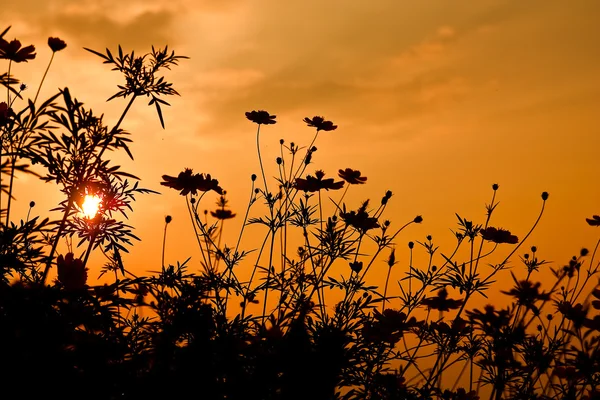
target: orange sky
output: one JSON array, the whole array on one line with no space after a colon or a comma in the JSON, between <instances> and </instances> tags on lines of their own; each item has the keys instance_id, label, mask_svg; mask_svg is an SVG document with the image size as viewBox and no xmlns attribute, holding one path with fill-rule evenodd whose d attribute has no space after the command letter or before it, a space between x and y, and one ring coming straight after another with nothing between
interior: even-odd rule
<instances>
[{"instance_id":1,"label":"orange sky","mask_svg":"<svg viewBox=\"0 0 600 400\"><path fill-rule=\"evenodd\" d=\"M445 252L451 251L457 213L482 224L493 183L500 183L499 206L491 225L505 227L522 238L538 214L541 191L550 192L546 215L528 243L538 245L541 257L563 264L583 246L593 247L600 232L586 225L585 217L600 213L600 118L600 64L599 27L600 1L425 1L306 1L84 0L53 1L24 0L2 4L0 27L13 26L6 38L36 45L38 59L15 67L12 72L33 88L27 93L32 97L51 53L46 44L47 36L57 36L68 42L68 48L57 55L41 97L52 95L58 87L69 86L73 94L113 124L126 104L123 100L104 103L115 92L120 77L81 47L116 49L117 43L141 53L165 44L190 58L168 76L182 96L170 100L172 107L164 111L167 130L162 130L152 108L146 107L143 99L136 103L122 127L133 133L135 164L119 156L114 159L142 178L143 187L161 191L164 195L139 197L131 222L142 240L127 259L130 268L137 272L159 268L164 215L173 215L167 259L170 263L192 256L192 263L199 261L182 197L159 186L161 174L175 175L186 167L214 175L228 191L231 206L241 217L247 200L250 174L259 172L255 150L255 126L245 119L243 112L261 108L277 115L278 125L266 127L262 136L263 155L274 175L279 138L307 144L314 133L301 122L304 116L323 115L340 126L320 137L314 165L332 175L340 168L360 169L369 179L368 186L351 189L347 199L352 209L368 196L377 202L387 188L394 192L388 216L398 225L420 213L426 220L398 239L401 244L432 234ZM42 214L60 199L53 187L21 176L16 194L23 206L33 198ZM229 226L236 230L242 221L238 216Z\"/></svg>"}]
</instances>

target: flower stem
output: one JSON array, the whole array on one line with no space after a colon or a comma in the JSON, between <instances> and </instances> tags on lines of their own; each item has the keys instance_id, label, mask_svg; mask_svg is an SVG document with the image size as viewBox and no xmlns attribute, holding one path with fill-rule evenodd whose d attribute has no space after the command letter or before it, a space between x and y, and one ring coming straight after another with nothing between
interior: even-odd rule
<instances>
[{"instance_id":1,"label":"flower stem","mask_svg":"<svg viewBox=\"0 0 600 400\"><path fill-rule=\"evenodd\" d=\"M262 160L260 149L260 140L259 142L260 134L260 124L258 124L257 133L257 140L256 138L258 157L262 175L265 188L265 197L267 197L268 191L267 183L263 165Z\"/></svg>"},{"instance_id":2,"label":"flower stem","mask_svg":"<svg viewBox=\"0 0 600 400\"><path fill-rule=\"evenodd\" d=\"M48 72L53 60L55 53L56 52L53 52L49 62L46 69L44 73L41 81L39 86L38 87L35 97L33 101L33 104L35 104L39 95L41 88L44 82Z\"/></svg>"}]
</instances>

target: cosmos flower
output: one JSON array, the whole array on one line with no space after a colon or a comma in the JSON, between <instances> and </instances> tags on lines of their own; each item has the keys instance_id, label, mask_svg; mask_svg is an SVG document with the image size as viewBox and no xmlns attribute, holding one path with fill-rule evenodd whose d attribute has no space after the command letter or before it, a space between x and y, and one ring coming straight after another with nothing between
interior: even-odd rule
<instances>
[{"instance_id":1,"label":"cosmos flower","mask_svg":"<svg viewBox=\"0 0 600 400\"><path fill-rule=\"evenodd\" d=\"M361 176L361 172L358 170L353 170L349 168L343 169L345 170L340 169L338 173L338 176L343 179L350 184L363 184L367 181L367 177Z\"/></svg>"},{"instance_id":2,"label":"cosmos flower","mask_svg":"<svg viewBox=\"0 0 600 400\"><path fill-rule=\"evenodd\" d=\"M343 181L334 182L334 178L323 179L325 175L324 171L319 170L315 172L315 177L308 175L306 179L300 178L296 178L294 186L297 190L301 190L307 192L317 192L323 189L328 190L338 190L342 188L345 182Z\"/></svg>"},{"instance_id":3,"label":"cosmos flower","mask_svg":"<svg viewBox=\"0 0 600 400\"><path fill-rule=\"evenodd\" d=\"M365 233L369 230L379 227L378 219L374 217L370 217L366 209L368 205L368 201L365 201L357 211L341 212L340 216L346 224L351 226L360 232Z\"/></svg>"},{"instance_id":4,"label":"cosmos flower","mask_svg":"<svg viewBox=\"0 0 600 400\"><path fill-rule=\"evenodd\" d=\"M36 56L35 51L35 47L31 45L21 48L21 44L19 40L13 40L9 42L1 38L0 39L0 59L5 59L13 61L17 63L26 62L35 58Z\"/></svg>"},{"instance_id":5,"label":"cosmos flower","mask_svg":"<svg viewBox=\"0 0 600 400\"><path fill-rule=\"evenodd\" d=\"M275 119L277 115L270 115L267 111L261 110L257 110L259 111L253 110L255 111L247 112L245 114L247 119L251 121L260 125L262 124L267 125L276 123Z\"/></svg>"},{"instance_id":6,"label":"cosmos flower","mask_svg":"<svg viewBox=\"0 0 600 400\"><path fill-rule=\"evenodd\" d=\"M180 193L183 197L190 193L196 195L197 191L206 192L212 190L219 194L223 194L223 189L218 184L218 180L212 179L210 174L196 174L194 175L192 170L187 168L176 177L165 175L161 176L165 182L161 182L161 185L165 186L181 191Z\"/></svg>"},{"instance_id":7,"label":"cosmos flower","mask_svg":"<svg viewBox=\"0 0 600 400\"><path fill-rule=\"evenodd\" d=\"M499 228L489 227L481 230L480 232L484 240L491 241L498 244L506 243L511 244L517 244L519 240L517 236L512 235L510 231Z\"/></svg>"},{"instance_id":8,"label":"cosmos flower","mask_svg":"<svg viewBox=\"0 0 600 400\"><path fill-rule=\"evenodd\" d=\"M517 300L517 304L522 305L529 309L533 310L534 312L538 312L538 308L533 304L538 301L546 301L550 300L550 293L540 292L541 282L536 282L535 284L528 280L516 281L516 280L513 274L513 278L515 281L516 286L509 291L502 291L502 293L513 296Z\"/></svg>"},{"instance_id":9,"label":"cosmos flower","mask_svg":"<svg viewBox=\"0 0 600 400\"><path fill-rule=\"evenodd\" d=\"M10 119L10 118L13 114L12 108L8 107L8 106L6 102L0 102L0 126L2 126L6 124Z\"/></svg>"},{"instance_id":10,"label":"cosmos flower","mask_svg":"<svg viewBox=\"0 0 600 400\"><path fill-rule=\"evenodd\" d=\"M87 269L84 265L82 260L74 257L74 253L67 253L66 256L59 255L57 259L57 271L58 275L57 280L68 290L73 290L82 289L85 287L87 279Z\"/></svg>"},{"instance_id":11,"label":"cosmos flower","mask_svg":"<svg viewBox=\"0 0 600 400\"><path fill-rule=\"evenodd\" d=\"M311 119L307 117L306 116L303 120L309 127L313 127L317 128L317 132L322 130L323 131L332 131L336 129L337 129L337 125L334 125L332 121L324 120L324 118L320 116L315 116Z\"/></svg>"},{"instance_id":12,"label":"cosmos flower","mask_svg":"<svg viewBox=\"0 0 600 400\"><path fill-rule=\"evenodd\" d=\"M432 309L435 309L441 311L448 311L454 309L458 309L463 304L463 300L459 300L448 298L448 293L445 287L438 291L437 296L425 298L421 303Z\"/></svg>"},{"instance_id":13,"label":"cosmos flower","mask_svg":"<svg viewBox=\"0 0 600 400\"><path fill-rule=\"evenodd\" d=\"M48 45L54 53L62 50L67 46L65 42L62 40L58 38L53 37L49 37L48 40Z\"/></svg>"},{"instance_id":14,"label":"cosmos flower","mask_svg":"<svg viewBox=\"0 0 600 400\"><path fill-rule=\"evenodd\" d=\"M209 212L213 217L218 219L221 220L231 219L235 217L237 215L230 210L220 208L214 211Z\"/></svg>"},{"instance_id":15,"label":"cosmos flower","mask_svg":"<svg viewBox=\"0 0 600 400\"><path fill-rule=\"evenodd\" d=\"M586 218L586 222L591 226L600 226L600 215L595 215L591 218Z\"/></svg>"}]
</instances>

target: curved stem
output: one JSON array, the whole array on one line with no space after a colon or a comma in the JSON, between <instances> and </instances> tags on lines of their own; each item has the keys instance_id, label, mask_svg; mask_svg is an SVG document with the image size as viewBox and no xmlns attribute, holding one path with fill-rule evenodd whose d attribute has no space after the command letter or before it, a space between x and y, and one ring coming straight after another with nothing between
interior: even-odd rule
<instances>
[{"instance_id":1,"label":"curved stem","mask_svg":"<svg viewBox=\"0 0 600 400\"><path fill-rule=\"evenodd\" d=\"M55 54L55 52L53 52L49 62L46 69L44 73L41 81L39 85L33 102L34 106L36 102L40 92L42 86L44 82L51 65Z\"/></svg>"},{"instance_id":2,"label":"curved stem","mask_svg":"<svg viewBox=\"0 0 600 400\"><path fill-rule=\"evenodd\" d=\"M261 125L259 124L258 123L256 143L259 161L260 166L264 184L265 188L265 197L267 197L268 192L268 188L265 174L260 150L260 139L259 141L260 135L260 129Z\"/></svg>"}]
</instances>

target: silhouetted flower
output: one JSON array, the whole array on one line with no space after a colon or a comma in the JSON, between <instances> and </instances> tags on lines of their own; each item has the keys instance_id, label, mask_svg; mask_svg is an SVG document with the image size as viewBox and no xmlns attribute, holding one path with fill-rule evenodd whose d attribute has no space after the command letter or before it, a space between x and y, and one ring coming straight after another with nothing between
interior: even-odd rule
<instances>
[{"instance_id":1,"label":"silhouetted flower","mask_svg":"<svg viewBox=\"0 0 600 400\"><path fill-rule=\"evenodd\" d=\"M417 321L415 317L408 319L406 314L393 309L386 309L381 313L374 309L375 322L371 323L367 323L363 328L362 333L367 342L386 342L392 344L396 343L402 338L403 334L412 328L419 326L421 323Z\"/></svg>"},{"instance_id":2,"label":"silhouetted flower","mask_svg":"<svg viewBox=\"0 0 600 400\"><path fill-rule=\"evenodd\" d=\"M310 127L314 127L317 128L317 131L331 131L336 129L338 125L334 125L332 121L324 120L324 118L320 116L315 116L311 119L307 117L302 120Z\"/></svg>"},{"instance_id":3,"label":"silhouetted flower","mask_svg":"<svg viewBox=\"0 0 600 400\"><path fill-rule=\"evenodd\" d=\"M361 261L354 261L356 262L351 262L349 263L351 270L357 273L358 273L362 270L363 266L363 262Z\"/></svg>"},{"instance_id":4,"label":"silhouetted flower","mask_svg":"<svg viewBox=\"0 0 600 400\"><path fill-rule=\"evenodd\" d=\"M75 258L73 253L67 253L65 257L63 255L59 255L57 259L57 265L58 281L68 290L73 290L82 289L85 287L87 279L87 269L84 265L82 260Z\"/></svg>"},{"instance_id":5,"label":"silhouetted flower","mask_svg":"<svg viewBox=\"0 0 600 400\"><path fill-rule=\"evenodd\" d=\"M586 218L586 222L591 226L600 226L600 215L595 215L591 218Z\"/></svg>"},{"instance_id":6,"label":"silhouetted flower","mask_svg":"<svg viewBox=\"0 0 600 400\"><path fill-rule=\"evenodd\" d=\"M65 42L62 40L58 38L53 37L49 37L48 40L48 45L54 53L62 50L67 46Z\"/></svg>"},{"instance_id":7,"label":"silhouetted flower","mask_svg":"<svg viewBox=\"0 0 600 400\"><path fill-rule=\"evenodd\" d=\"M479 230L484 240L491 241L498 244L506 243L511 244L518 244L518 236L512 235L510 231L499 228L489 227Z\"/></svg>"},{"instance_id":8,"label":"silhouetted flower","mask_svg":"<svg viewBox=\"0 0 600 400\"><path fill-rule=\"evenodd\" d=\"M340 213L340 216L346 224L353 227L360 232L365 233L369 230L379 227L378 220L374 217L370 217L366 209L368 205L368 201L365 201L357 211L343 212Z\"/></svg>"},{"instance_id":9,"label":"silhouetted flower","mask_svg":"<svg viewBox=\"0 0 600 400\"><path fill-rule=\"evenodd\" d=\"M0 102L0 126L3 126L8 123L10 119L14 114L11 108L9 107L8 106L6 102Z\"/></svg>"},{"instance_id":10,"label":"silhouetted flower","mask_svg":"<svg viewBox=\"0 0 600 400\"><path fill-rule=\"evenodd\" d=\"M220 220L224 220L233 218L237 215L230 210L222 209L218 209L209 213L214 217Z\"/></svg>"},{"instance_id":11,"label":"silhouetted flower","mask_svg":"<svg viewBox=\"0 0 600 400\"><path fill-rule=\"evenodd\" d=\"M323 189L328 190L338 190L342 188L345 182L343 181L334 182L333 178L324 179L325 173L319 170L315 172L315 177L308 175L306 179L300 178L296 178L294 186L297 190L301 190L307 192L315 192L319 191Z\"/></svg>"},{"instance_id":12,"label":"silhouetted flower","mask_svg":"<svg viewBox=\"0 0 600 400\"><path fill-rule=\"evenodd\" d=\"M568 301L560 301L557 307L560 312L565 316L565 318L573 322L573 324L576 328L580 328L585 323L588 310L588 308L579 303L574 306Z\"/></svg>"},{"instance_id":13,"label":"silhouetted flower","mask_svg":"<svg viewBox=\"0 0 600 400\"><path fill-rule=\"evenodd\" d=\"M11 60L16 63L25 62L35 58L35 47L31 45L21 48L21 44L19 40L13 40L9 42L1 38L0 39L0 59L4 59Z\"/></svg>"},{"instance_id":14,"label":"silhouetted flower","mask_svg":"<svg viewBox=\"0 0 600 400\"><path fill-rule=\"evenodd\" d=\"M182 191L179 193L184 196L190 193L196 195L197 191L206 192L212 190L219 194L223 194L223 189L218 184L218 180L212 179L210 174L197 174L193 175L193 171L187 168L176 177L165 175L161 176L165 182L161 182L161 185Z\"/></svg>"},{"instance_id":15,"label":"silhouetted flower","mask_svg":"<svg viewBox=\"0 0 600 400\"><path fill-rule=\"evenodd\" d=\"M465 311L472 324L481 325L482 330L489 335L493 336L498 331L509 324L511 316L508 310L504 309L496 311L493 305L489 304L484 307L484 313L478 309L474 309L473 311Z\"/></svg>"},{"instance_id":16,"label":"silhouetted flower","mask_svg":"<svg viewBox=\"0 0 600 400\"><path fill-rule=\"evenodd\" d=\"M421 303L432 309L436 309L440 311L448 311L452 309L458 309L463 304L463 300L460 300L448 298L448 293L446 288L441 288L438 292L437 296L425 298Z\"/></svg>"},{"instance_id":17,"label":"silhouetted flower","mask_svg":"<svg viewBox=\"0 0 600 400\"><path fill-rule=\"evenodd\" d=\"M344 169L346 170L339 169L338 176L343 179L350 184L363 184L367 181L367 177L361 176L361 172L357 170L353 170L349 168Z\"/></svg>"},{"instance_id":18,"label":"silhouetted flower","mask_svg":"<svg viewBox=\"0 0 600 400\"><path fill-rule=\"evenodd\" d=\"M251 121L260 125L262 124L266 125L270 124L274 124L276 123L275 119L277 115L270 115L267 111L261 110L257 110L259 111L253 110L255 111L247 112L245 114L247 119Z\"/></svg>"},{"instance_id":19,"label":"silhouetted flower","mask_svg":"<svg viewBox=\"0 0 600 400\"><path fill-rule=\"evenodd\" d=\"M538 309L534 303L538 301L546 301L550 300L550 293L540 293L539 290L541 283L537 281L535 284L528 280L522 280L517 282L513 274L513 279L515 280L516 286L509 291L502 291L502 293L513 296L517 300L517 304L523 305L527 308L532 310L537 313Z\"/></svg>"},{"instance_id":20,"label":"silhouetted flower","mask_svg":"<svg viewBox=\"0 0 600 400\"><path fill-rule=\"evenodd\" d=\"M135 285L133 290L132 292L134 295L134 301L139 304L143 304L145 296L149 293L149 290L148 286L142 283L140 283Z\"/></svg>"}]
</instances>

